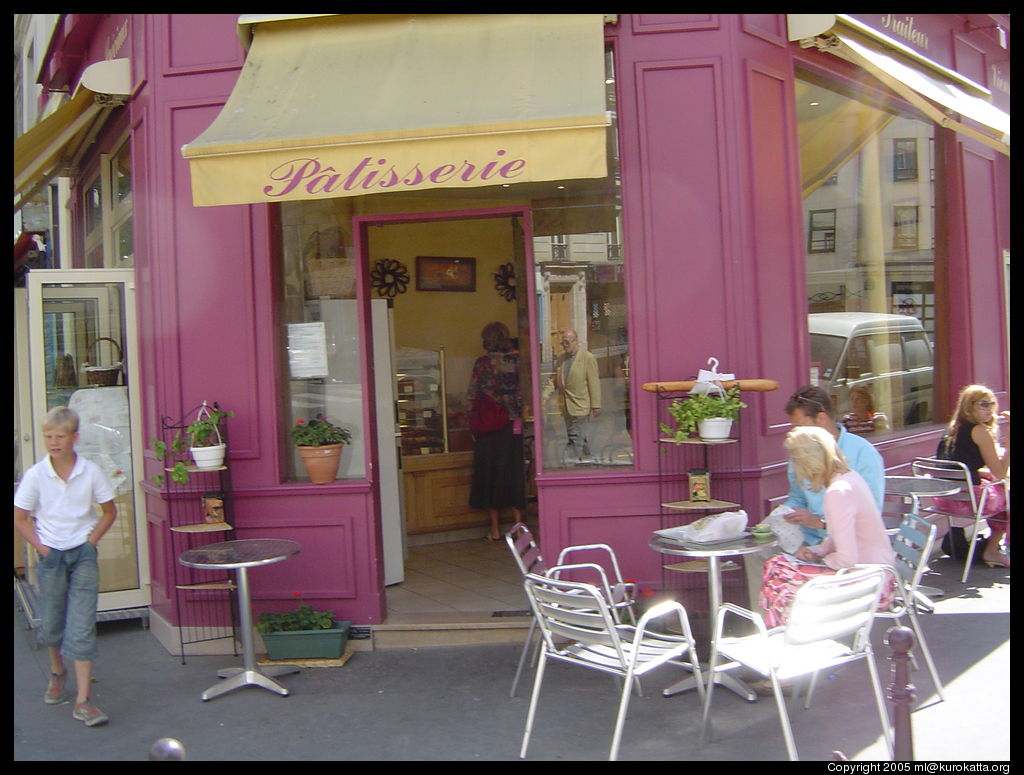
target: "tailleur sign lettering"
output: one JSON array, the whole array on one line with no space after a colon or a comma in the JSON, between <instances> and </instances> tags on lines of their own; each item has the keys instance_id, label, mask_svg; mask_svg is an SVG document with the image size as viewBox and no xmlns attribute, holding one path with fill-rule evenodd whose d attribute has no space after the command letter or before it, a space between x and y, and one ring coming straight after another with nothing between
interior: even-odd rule
<instances>
[{"instance_id":1,"label":"tailleur sign lettering","mask_svg":"<svg viewBox=\"0 0 1024 775\"><path fill-rule=\"evenodd\" d=\"M269 178L275 182L262 188L265 196L274 198L285 197L299 189L312 196L341 192L412 189L422 185L493 180L497 183L514 179L522 175L526 167L525 159L506 159L507 150L497 149L493 158L483 163L466 160L456 163L443 163L428 169L418 161L404 169L396 169L396 165L387 158L364 157L349 170L340 170L314 157L296 158L280 164L270 172Z\"/></svg>"}]
</instances>

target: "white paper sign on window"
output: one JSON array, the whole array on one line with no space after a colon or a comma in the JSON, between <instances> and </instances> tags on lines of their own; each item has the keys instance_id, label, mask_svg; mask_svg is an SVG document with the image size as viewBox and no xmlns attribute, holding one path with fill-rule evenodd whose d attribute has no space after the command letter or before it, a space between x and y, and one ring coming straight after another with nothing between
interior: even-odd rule
<instances>
[{"instance_id":1,"label":"white paper sign on window","mask_svg":"<svg viewBox=\"0 0 1024 775\"><path fill-rule=\"evenodd\" d=\"M288 354L291 379L323 378L328 376L328 370L326 344L326 331L324 322L288 324Z\"/></svg>"}]
</instances>

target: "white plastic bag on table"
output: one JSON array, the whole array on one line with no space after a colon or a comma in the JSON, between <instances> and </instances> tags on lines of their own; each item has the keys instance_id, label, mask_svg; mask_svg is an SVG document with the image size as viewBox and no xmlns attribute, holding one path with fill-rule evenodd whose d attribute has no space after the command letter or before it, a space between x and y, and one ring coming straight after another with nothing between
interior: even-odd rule
<instances>
[{"instance_id":1,"label":"white plastic bag on table","mask_svg":"<svg viewBox=\"0 0 1024 775\"><path fill-rule=\"evenodd\" d=\"M741 537L744 533L748 520L748 516L744 509L732 512L724 512L707 516L679 529L681 540L697 543L704 543L719 542Z\"/></svg>"}]
</instances>

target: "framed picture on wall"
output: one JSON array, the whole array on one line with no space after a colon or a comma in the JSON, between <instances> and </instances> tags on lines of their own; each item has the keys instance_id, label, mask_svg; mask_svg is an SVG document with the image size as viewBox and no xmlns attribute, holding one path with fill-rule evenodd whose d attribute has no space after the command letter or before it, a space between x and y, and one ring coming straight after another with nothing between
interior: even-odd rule
<instances>
[{"instance_id":1,"label":"framed picture on wall","mask_svg":"<svg viewBox=\"0 0 1024 775\"><path fill-rule=\"evenodd\" d=\"M418 291L443 291L472 292L476 290L476 259L468 257L450 257L416 256L416 287Z\"/></svg>"}]
</instances>

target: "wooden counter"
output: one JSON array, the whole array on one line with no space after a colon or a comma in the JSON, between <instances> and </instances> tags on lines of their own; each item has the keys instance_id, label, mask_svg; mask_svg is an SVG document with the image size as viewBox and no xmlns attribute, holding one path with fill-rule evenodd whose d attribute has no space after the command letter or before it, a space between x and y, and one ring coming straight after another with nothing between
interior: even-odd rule
<instances>
[{"instance_id":1,"label":"wooden counter","mask_svg":"<svg viewBox=\"0 0 1024 775\"><path fill-rule=\"evenodd\" d=\"M407 534L420 534L488 525L486 511L469 507L473 452L460 452L402 456L402 462L407 530Z\"/></svg>"}]
</instances>

